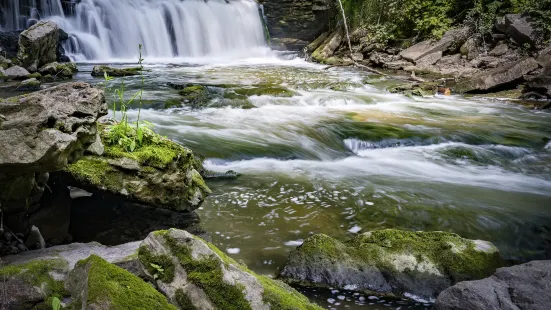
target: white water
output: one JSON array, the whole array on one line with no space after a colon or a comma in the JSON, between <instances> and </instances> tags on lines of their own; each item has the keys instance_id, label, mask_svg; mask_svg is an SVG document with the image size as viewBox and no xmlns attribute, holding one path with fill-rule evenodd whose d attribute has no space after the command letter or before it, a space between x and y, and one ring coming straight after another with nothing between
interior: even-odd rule
<instances>
[{"instance_id":1,"label":"white water","mask_svg":"<svg viewBox=\"0 0 551 310\"><path fill-rule=\"evenodd\" d=\"M64 17L63 9L61 4L61 0L2 0L0 3L0 31L8 31L21 30L27 28L32 23L39 19L47 18L51 16L56 16L60 18Z\"/></svg>"},{"instance_id":2,"label":"white water","mask_svg":"<svg viewBox=\"0 0 551 310\"><path fill-rule=\"evenodd\" d=\"M34 14L33 18L52 19L70 35L70 40L64 45L68 55L75 61L136 60L138 53L138 45L143 44L145 58L149 61L158 58L214 57L227 56L234 58L242 58L267 55L268 49L265 43L262 21L257 3L251 0L238 0L226 2L225 0L117 0L83 0L75 6L74 13L65 17L59 0L42 0L46 5L40 6L47 8L40 14ZM22 4L17 0L6 9L10 16L18 16ZM22 29L29 19L14 26L12 22L4 28ZM30 6L37 8L36 4L31 0Z\"/></svg>"}]
</instances>

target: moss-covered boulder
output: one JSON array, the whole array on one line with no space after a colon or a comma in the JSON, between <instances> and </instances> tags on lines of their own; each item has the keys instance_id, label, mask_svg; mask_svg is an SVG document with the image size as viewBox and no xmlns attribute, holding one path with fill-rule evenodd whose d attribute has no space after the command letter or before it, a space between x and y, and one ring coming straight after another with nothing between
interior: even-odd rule
<instances>
[{"instance_id":1,"label":"moss-covered boulder","mask_svg":"<svg viewBox=\"0 0 551 310\"><path fill-rule=\"evenodd\" d=\"M100 192L104 191L123 196L130 200L141 204L178 211L192 211L198 208L210 192L200 173L203 169L201 161L197 159L191 150L173 141L153 133L145 138L143 144L131 152L127 150L118 144L112 144L110 140L111 126L105 126L100 135L105 148L102 156L94 155L85 156L75 163L70 165L65 168L69 178L68 183L91 192Z\"/></svg>"},{"instance_id":2,"label":"moss-covered boulder","mask_svg":"<svg viewBox=\"0 0 551 310\"><path fill-rule=\"evenodd\" d=\"M309 238L291 254L286 265L281 273L281 277L286 281L356 290L409 296L413 295L430 299L434 298L443 290L460 281L484 278L494 272L502 263L498 250L494 245L486 241L464 239L454 233L440 232L414 232L389 229L364 233L347 242L341 242L322 234L315 235Z\"/></svg>"},{"instance_id":3,"label":"moss-covered boulder","mask_svg":"<svg viewBox=\"0 0 551 310\"><path fill-rule=\"evenodd\" d=\"M152 233L146 238L140 247L138 258L148 273L151 280L155 281L159 290L165 294L173 304L177 304L180 309L218 309L222 310L273 309L282 310L323 309L307 301L308 299L284 283L254 273L224 254L211 244L182 230L171 229L167 231L160 231Z\"/></svg>"},{"instance_id":4,"label":"moss-covered boulder","mask_svg":"<svg viewBox=\"0 0 551 310\"><path fill-rule=\"evenodd\" d=\"M64 79L67 78L72 78L78 71L77 65L74 63L63 63L53 62L44 66L39 69L39 73L42 75L50 75L50 76Z\"/></svg>"},{"instance_id":5,"label":"moss-covered boulder","mask_svg":"<svg viewBox=\"0 0 551 310\"><path fill-rule=\"evenodd\" d=\"M73 309L96 309L115 310L130 309L157 310L159 309L176 310L177 308L168 303L167 299L153 287L128 271L109 263L97 255L93 255L88 258L78 262L66 281L65 286L71 293L73 300L71 305Z\"/></svg>"},{"instance_id":6,"label":"moss-covered boulder","mask_svg":"<svg viewBox=\"0 0 551 310\"><path fill-rule=\"evenodd\" d=\"M209 91L206 86L200 85L195 85L191 86L188 86L182 89L178 92L180 96L182 96L185 104L189 105L194 108L206 107L210 98Z\"/></svg>"},{"instance_id":7,"label":"moss-covered boulder","mask_svg":"<svg viewBox=\"0 0 551 310\"><path fill-rule=\"evenodd\" d=\"M101 66L95 66L93 67L91 75L97 77L103 77L105 72L106 73L112 77L117 77L132 76L139 75L143 69L142 67L119 68L115 68L107 66L99 65Z\"/></svg>"},{"instance_id":8,"label":"moss-covered boulder","mask_svg":"<svg viewBox=\"0 0 551 310\"><path fill-rule=\"evenodd\" d=\"M68 294L59 276L63 277L69 268L65 260L59 259L46 259L44 260L35 260L20 264L13 264L0 268L0 292L5 292L1 295L0 302L0 309L51 309L51 300L55 297L61 299Z\"/></svg>"}]
</instances>

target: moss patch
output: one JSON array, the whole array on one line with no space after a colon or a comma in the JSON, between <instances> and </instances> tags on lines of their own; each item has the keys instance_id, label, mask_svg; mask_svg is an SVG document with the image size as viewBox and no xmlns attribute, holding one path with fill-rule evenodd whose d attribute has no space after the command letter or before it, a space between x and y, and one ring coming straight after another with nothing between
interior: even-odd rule
<instances>
[{"instance_id":1,"label":"moss patch","mask_svg":"<svg viewBox=\"0 0 551 310\"><path fill-rule=\"evenodd\" d=\"M112 168L104 159L94 156L89 156L81 159L75 163L67 166L65 169L76 179L84 184L93 185L101 188L105 187L116 192L122 190L122 183L123 181L121 176L116 169Z\"/></svg>"},{"instance_id":2,"label":"moss patch","mask_svg":"<svg viewBox=\"0 0 551 310\"><path fill-rule=\"evenodd\" d=\"M65 290L63 281L56 281L49 273L53 271L57 271L63 273L65 273L67 269L67 264L64 260L58 259L50 259L46 260L34 260L24 264L7 266L0 269L0 278L15 276L21 277L25 281L31 285L41 288L41 291L45 299L56 297L61 299L70 294Z\"/></svg>"},{"instance_id":3,"label":"moss patch","mask_svg":"<svg viewBox=\"0 0 551 310\"><path fill-rule=\"evenodd\" d=\"M176 310L177 308L167 302L167 298L157 291L151 286L139 278L129 272L110 263L95 255L91 255L90 257L77 263L77 267L88 267L88 297L87 304L105 305L108 304L110 310L135 309L151 310L164 309L169 309Z\"/></svg>"},{"instance_id":4,"label":"moss patch","mask_svg":"<svg viewBox=\"0 0 551 310\"><path fill-rule=\"evenodd\" d=\"M172 260L169 256L165 255L155 255L150 252L145 246L140 246L138 253L138 257L143 266L145 266L150 275L157 275L157 279L167 283L172 282L174 279L175 266ZM162 272L152 265L154 265L160 266L163 270Z\"/></svg>"},{"instance_id":5,"label":"moss patch","mask_svg":"<svg viewBox=\"0 0 551 310\"><path fill-rule=\"evenodd\" d=\"M195 310L197 309L193 304L190 298L184 293L182 289L177 289L175 293L175 298L178 305L181 309L186 310Z\"/></svg>"}]
</instances>

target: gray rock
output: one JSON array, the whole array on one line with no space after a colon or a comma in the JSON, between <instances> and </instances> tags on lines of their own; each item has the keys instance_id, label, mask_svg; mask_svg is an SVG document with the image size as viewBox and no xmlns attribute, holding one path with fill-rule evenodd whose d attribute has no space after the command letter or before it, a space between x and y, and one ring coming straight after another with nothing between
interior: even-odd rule
<instances>
[{"instance_id":1,"label":"gray rock","mask_svg":"<svg viewBox=\"0 0 551 310\"><path fill-rule=\"evenodd\" d=\"M107 107L102 90L92 87L88 84L80 82L59 85L27 96L17 97L1 100L0 113L7 119L0 124L0 142L3 146L0 150L0 170L4 172L12 171L19 173L56 171L79 158L89 145L95 141L97 132L96 123L97 119L107 113Z\"/></svg>"},{"instance_id":2,"label":"gray rock","mask_svg":"<svg viewBox=\"0 0 551 310\"><path fill-rule=\"evenodd\" d=\"M439 61L443 56L443 55L442 51L436 51L436 52L426 55L416 61L416 65L419 66L427 66L432 65Z\"/></svg>"},{"instance_id":3,"label":"gray rock","mask_svg":"<svg viewBox=\"0 0 551 310\"><path fill-rule=\"evenodd\" d=\"M440 294L436 300L434 307L435 310L460 310L464 309L475 310L516 310L520 309L531 310L547 310L551 304L550 284L551 282L551 261L533 261L528 263L512 267L500 268L491 277L484 279L475 281L461 282L447 289Z\"/></svg>"},{"instance_id":4,"label":"gray rock","mask_svg":"<svg viewBox=\"0 0 551 310\"><path fill-rule=\"evenodd\" d=\"M86 149L86 153L89 154L100 156L101 156L104 154L105 148L101 140L101 138L98 131L96 136L96 140Z\"/></svg>"},{"instance_id":5,"label":"gray rock","mask_svg":"<svg viewBox=\"0 0 551 310\"><path fill-rule=\"evenodd\" d=\"M507 44L505 43L500 43L489 52L489 55L492 56L502 56L506 54L509 50L509 48Z\"/></svg>"},{"instance_id":6,"label":"gray rock","mask_svg":"<svg viewBox=\"0 0 551 310\"><path fill-rule=\"evenodd\" d=\"M38 70L40 74L45 75L51 75L60 78L72 78L74 74L78 73L78 69L75 63L64 63L52 62L42 67Z\"/></svg>"},{"instance_id":7,"label":"gray rock","mask_svg":"<svg viewBox=\"0 0 551 310\"><path fill-rule=\"evenodd\" d=\"M25 69L19 66L14 66L5 70L4 74L10 79L23 80L27 78L30 73Z\"/></svg>"},{"instance_id":8,"label":"gray rock","mask_svg":"<svg viewBox=\"0 0 551 310\"><path fill-rule=\"evenodd\" d=\"M415 63L420 59L427 55L437 52L442 52L455 50L461 46L467 39L470 31L467 27L463 27L450 30L444 34L443 38L437 41L429 40L418 43L407 49L402 51L400 54L403 58L407 60Z\"/></svg>"},{"instance_id":9,"label":"gray rock","mask_svg":"<svg viewBox=\"0 0 551 310\"><path fill-rule=\"evenodd\" d=\"M466 56L468 60L471 60L476 58L479 56L478 43L476 39L471 37L461 46L460 50L461 54Z\"/></svg>"},{"instance_id":10,"label":"gray rock","mask_svg":"<svg viewBox=\"0 0 551 310\"><path fill-rule=\"evenodd\" d=\"M262 310L273 309L283 309L283 303L299 305L304 309L321 310L321 308L309 302L306 298L290 287L281 282L257 275L224 254L212 245L193 235L181 230L171 229L167 231L151 233L140 246L139 259L147 273L149 279L155 283L160 291L168 297L170 301L184 309L228 309L227 303L231 302L237 308L246 308ZM210 277L204 277L200 273L209 273ZM163 272L153 266L154 265L161 267ZM218 297L225 296L225 300ZM186 304L181 303L186 300Z\"/></svg>"},{"instance_id":11,"label":"gray rock","mask_svg":"<svg viewBox=\"0 0 551 310\"><path fill-rule=\"evenodd\" d=\"M30 78L32 79L27 79L23 81L18 85L17 89L23 91L35 90L39 90L41 85L41 82L35 78Z\"/></svg>"},{"instance_id":12,"label":"gray rock","mask_svg":"<svg viewBox=\"0 0 551 310\"><path fill-rule=\"evenodd\" d=\"M0 268L0 273L3 279L0 283L0 292L2 292L0 300L0 308L3 309L17 310L32 309L37 304L44 300L46 296L44 296L42 288L39 283L33 283L27 279L27 272L24 271L20 274L5 274Z\"/></svg>"},{"instance_id":13,"label":"gray rock","mask_svg":"<svg viewBox=\"0 0 551 310\"><path fill-rule=\"evenodd\" d=\"M393 61L386 63L383 64L383 67L392 70L402 70L406 67L412 66L413 65L411 62L403 60L399 60L397 61Z\"/></svg>"},{"instance_id":14,"label":"gray rock","mask_svg":"<svg viewBox=\"0 0 551 310\"><path fill-rule=\"evenodd\" d=\"M36 63L37 67L41 67L49 63L57 61L57 50L59 37L58 32L59 32L57 24L51 21L41 21L22 32L19 38L19 51L17 57L22 64L23 67L28 67Z\"/></svg>"},{"instance_id":15,"label":"gray rock","mask_svg":"<svg viewBox=\"0 0 551 310\"><path fill-rule=\"evenodd\" d=\"M524 75L538 68L538 63L532 58L528 58L498 67L489 71L486 71L476 75L471 78L465 79L456 84L454 90L458 92L487 91L492 89L518 80L522 80Z\"/></svg>"},{"instance_id":16,"label":"gray rock","mask_svg":"<svg viewBox=\"0 0 551 310\"><path fill-rule=\"evenodd\" d=\"M539 52L537 60L538 64L542 67L546 67L549 64L551 64L551 44Z\"/></svg>"},{"instance_id":17,"label":"gray rock","mask_svg":"<svg viewBox=\"0 0 551 310\"><path fill-rule=\"evenodd\" d=\"M502 264L497 248L487 241L464 239L455 234L442 232L413 232L394 230L383 230L364 233L347 242L343 243L322 234L311 236L299 247L291 253L287 262L280 276L287 281L315 285L321 285L352 290L368 290L386 294L413 294L423 298L434 298L443 290L457 282L469 279L479 279L489 275Z\"/></svg>"},{"instance_id":18,"label":"gray rock","mask_svg":"<svg viewBox=\"0 0 551 310\"><path fill-rule=\"evenodd\" d=\"M452 65L460 65L461 63L461 55L459 54L453 54L455 55L450 55L442 57L437 63L437 65L443 65L441 66Z\"/></svg>"},{"instance_id":19,"label":"gray rock","mask_svg":"<svg viewBox=\"0 0 551 310\"><path fill-rule=\"evenodd\" d=\"M31 230L25 242L25 246L29 249L42 249L46 248L44 239L41 234L39 229L35 226L32 226Z\"/></svg>"},{"instance_id":20,"label":"gray rock","mask_svg":"<svg viewBox=\"0 0 551 310\"><path fill-rule=\"evenodd\" d=\"M0 69L5 69L9 68L12 64L12 62L11 60L4 57L5 56L0 56Z\"/></svg>"},{"instance_id":21,"label":"gray rock","mask_svg":"<svg viewBox=\"0 0 551 310\"><path fill-rule=\"evenodd\" d=\"M551 59L548 60L542 73L529 81L526 86L523 90L523 98L546 99L551 99Z\"/></svg>"},{"instance_id":22,"label":"gray rock","mask_svg":"<svg viewBox=\"0 0 551 310\"><path fill-rule=\"evenodd\" d=\"M528 44L532 47L536 47L535 46L537 39L536 33L531 23L528 18L519 14L507 14L504 18L505 25L503 28L505 33L509 34L514 40L520 44Z\"/></svg>"}]
</instances>

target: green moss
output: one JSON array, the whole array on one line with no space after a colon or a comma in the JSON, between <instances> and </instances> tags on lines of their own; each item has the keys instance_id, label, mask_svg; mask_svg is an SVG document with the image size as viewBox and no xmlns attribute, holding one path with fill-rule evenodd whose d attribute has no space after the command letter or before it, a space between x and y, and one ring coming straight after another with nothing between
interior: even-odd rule
<instances>
[{"instance_id":1,"label":"green moss","mask_svg":"<svg viewBox=\"0 0 551 310\"><path fill-rule=\"evenodd\" d=\"M175 293L175 298L178 305L182 310L195 310L197 309L193 304L190 298L184 293L182 289L177 289Z\"/></svg>"},{"instance_id":2,"label":"green moss","mask_svg":"<svg viewBox=\"0 0 551 310\"><path fill-rule=\"evenodd\" d=\"M255 87L245 88L236 88L232 91L237 95L236 98L239 98L239 95L247 97L254 96L260 96L265 95L277 97L291 97L296 94L292 91L282 87L271 85L260 85Z\"/></svg>"},{"instance_id":3,"label":"green moss","mask_svg":"<svg viewBox=\"0 0 551 310\"><path fill-rule=\"evenodd\" d=\"M118 171L110 166L107 162L99 157L93 156L87 156L73 164L69 165L65 168L74 178L83 183L93 185L100 187L105 187L112 191L117 192L121 190L123 181L122 177Z\"/></svg>"},{"instance_id":4,"label":"green moss","mask_svg":"<svg viewBox=\"0 0 551 310\"><path fill-rule=\"evenodd\" d=\"M135 309L151 310L164 309L178 309L169 303L164 295L158 292L153 287L129 272L110 263L95 255L91 255L90 257L77 263L77 267L88 267L88 297L87 304L105 305L108 304L110 310Z\"/></svg>"},{"instance_id":5,"label":"green moss","mask_svg":"<svg viewBox=\"0 0 551 310\"><path fill-rule=\"evenodd\" d=\"M188 280L202 289L214 305L220 309L235 310L244 310L251 309L249 302L245 299L243 291L245 289L240 285L233 285L226 283L223 277L223 271L220 262L214 257L205 257L199 260L191 258L191 248L180 244L166 233L163 236L171 250L172 254L177 257L180 263L187 273Z\"/></svg>"},{"instance_id":6,"label":"green moss","mask_svg":"<svg viewBox=\"0 0 551 310\"><path fill-rule=\"evenodd\" d=\"M282 282L268 278L268 277L260 275L255 275L262 285L264 289L263 297L263 301L271 306L271 309L286 310L321 310L322 308L312 303L304 296L286 284Z\"/></svg>"},{"instance_id":7,"label":"green moss","mask_svg":"<svg viewBox=\"0 0 551 310\"><path fill-rule=\"evenodd\" d=\"M21 278L29 284L39 288L45 299L56 297L61 299L70 294L65 290L63 281L56 281L49 273L53 271L57 271L61 273L65 273L67 269L67 264L64 260L58 259L47 259L43 260L34 260L24 264L7 266L0 269L0 278L16 276Z\"/></svg>"},{"instance_id":8,"label":"green moss","mask_svg":"<svg viewBox=\"0 0 551 310\"><path fill-rule=\"evenodd\" d=\"M29 78L34 78L39 79L42 75L39 73L38 72L30 74L27 77L27 78L31 79Z\"/></svg>"},{"instance_id":9,"label":"green moss","mask_svg":"<svg viewBox=\"0 0 551 310\"><path fill-rule=\"evenodd\" d=\"M144 245L139 248L138 255L139 259L143 266L145 266L150 275L157 275L158 279L166 283L170 283L174 280L175 266L172 260L169 256L165 255L155 255L150 252ZM163 268L163 272L159 272L152 264L159 266Z\"/></svg>"}]
</instances>

